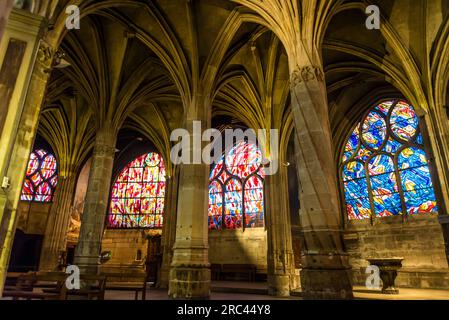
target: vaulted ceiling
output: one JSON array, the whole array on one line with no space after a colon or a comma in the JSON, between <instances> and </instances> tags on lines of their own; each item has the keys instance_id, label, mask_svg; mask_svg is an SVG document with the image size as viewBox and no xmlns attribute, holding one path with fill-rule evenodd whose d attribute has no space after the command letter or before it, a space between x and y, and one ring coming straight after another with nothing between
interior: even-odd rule
<instances>
[{"instance_id":1,"label":"vaulted ceiling","mask_svg":"<svg viewBox=\"0 0 449 320\"><path fill-rule=\"evenodd\" d=\"M330 0L102 0L49 1L50 8L34 7L49 16L52 27L45 40L63 51L70 66L53 72L46 103L54 108L69 103L83 111L79 115L90 115L90 122L95 128L110 122L117 131L123 128L134 129L149 138L164 155L169 156L169 131L182 125L183 118L191 111L191 103L202 96L210 108L206 109L214 118L231 118L251 128L280 128L283 141L288 142L293 126L289 105L289 57L322 61L326 76L330 117L336 147L343 142L345 135L358 118L376 99L392 96L405 96L422 111L435 113L435 126L447 129L448 124L440 121L447 118L442 106L448 102L447 93L449 78L449 0L414 1L404 0L357 1ZM64 9L69 3L79 5L82 17L80 30L66 30ZM381 30L368 30L365 26L366 17L365 8L370 3L378 4L382 12ZM296 52L299 42L304 51Z\"/></svg>"}]
</instances>

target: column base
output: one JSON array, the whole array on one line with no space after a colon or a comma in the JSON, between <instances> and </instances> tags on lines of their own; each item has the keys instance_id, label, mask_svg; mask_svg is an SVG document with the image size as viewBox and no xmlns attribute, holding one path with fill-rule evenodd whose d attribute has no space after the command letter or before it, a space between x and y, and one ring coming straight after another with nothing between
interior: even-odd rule
<instances>
[{"instance_id":1,"label":"column base","mask_svg":"<svg viewBox=\"0 0 449 320\"><path fill-rule=\"evenodd\" d=\"M210 295L211 274L210 271L209 266L203 265L183 265L179 266L173 266L170 272L169 291L169 297L173 299L185 299L200 300L209 299Z\"/></svg>"},{"instance_id":2,"label":"column base","mask_svg":"<svg viewBox=\"0 0 449 320\"><path fill-rule=\"evenodd\" d=\"M289 275L283 274L277 274L273 275L268 275L268 294L271 296L286 297L290 296L290 286L291 278Z\"/></svg>"},{"instance_id":3,"label":"column base","mask_svg":"<svg viewBox=\"0 0 449 320\"><path fill-rule=\"evenodd\" d=\"M325 299L340 300L353 299L352 285L350 279L350 270L342 269L327 270L307 269L301 269L301 281L303 296L304 299L309 300L316 300Z\"/></svg>"},{"instance_id":4,"label":"column base","mask_svg":"<svg viewBox=\"0 0 449 320\"><path fill-rule=\"evenodd\" d=\"M301 284L304 299L335 299L339 300L348 299L353 299L352 284L351 267L348 261L348 255L340 253L313 253L309 252L302 256L303 267L300 272Z\"/></svg>"}]
</instances>

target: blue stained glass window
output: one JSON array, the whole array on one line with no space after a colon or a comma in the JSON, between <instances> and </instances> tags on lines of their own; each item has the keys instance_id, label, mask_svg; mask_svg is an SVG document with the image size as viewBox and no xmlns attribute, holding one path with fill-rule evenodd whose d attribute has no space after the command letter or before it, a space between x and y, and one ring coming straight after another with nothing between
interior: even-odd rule
<instances>
[{"instance_id":1,"label":"blue stained glass window","mask_svg":"<svg viewBox=\"0 0 449 320\"><path fill-rule=\"evenodd\" d=\"M361 220L376 217L385 217L406 214L415 214L436 212L438 209L427 158L424 148L422 135L419 128L419 120L413 107L404 100L393 100L383 102L373 107L359 123L349 137L344 149L341 164L341 173L348 220Z\"/></svg>"},{"instance_id":2,"label":"blue stained glass window","mask_svg":"<svg viewBox=\"0 0 449 320\"><path fill-rule=\"evenodd\" d=\"M377 112L373 111L368 114L368 115L363 123L362 130L362 136L363 140L368 147L376 150L381 147L386 137L386 124L385 120L381 114Z\"/></svg>"},{"instance_id":3,"label":"blue stained glass window","mask_svg":"<svg viewBox=\"0 0 449 320\"><path fill-rule=\"evenodd\" d=\"M365 169L362 162L354 161L345 165L343 171L343 177L344 181L346 181L365 177L366 175Z\"/></svg>"}]
</instances>

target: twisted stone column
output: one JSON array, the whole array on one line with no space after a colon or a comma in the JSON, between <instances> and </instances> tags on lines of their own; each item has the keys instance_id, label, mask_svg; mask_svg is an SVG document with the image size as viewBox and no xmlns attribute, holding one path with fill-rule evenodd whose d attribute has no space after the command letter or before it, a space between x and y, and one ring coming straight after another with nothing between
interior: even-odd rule
<instances>
[{"instance_id":1,"label":"twisted stone column","mask_svg":"<svg viewBox=\"0 0 449 320\"><path fill-rule=\"evenodd\" d=\"M100 250L108 204L112 175L115 151L116 136L107 124L97 132L96 136L85 201L78 244L75 251L75 255L74 264L80 268L81 273L94 274L98 273Z\"/></svg>"},{"instance_id":2,"label":"twisted stone column","mask_svg":"<svg viewBox=\"0 0 449 320\"><path fill-rule=\"evenodd\" d=\"M167 179L167 188L164 223L162 234L162 262L160 276L158 286L160 288L168 288L169 282L170 265L172 260L173 252L173 247L176 235L176 217L177 209L178 187L178 171L175 167L173 176Z\"/></svg>"},{"instance_id":3,"label":"twisted stone column","mask_svg":"<svg viewBox=\"0 0 449 320\"><path fill-rule=\"evenodd\" d=\"M353 297L350 277L350 267L343 243L343 237L336 182L336 166L332 148L332 137L329 123L326 90L323 71L320 66L306 65L297 65L291 69L291 94L293 115L299 147L296 151L298 167L298 175L301 187L300 192L301 205L300 218L304 238L302 263L301 280L304 298L344 299Z\"/></svg>"},{"instance_id":4,"label":"twisted stone column","mask_svg":"<svg viewBox=\"0 0 449 320\"><path fill-rule=\"evenodd\" d=\"M173 257L171 266L169 286L169 297L176 299L202 299L210 297L210 266L208 256L208 233L207 218L208 196L208 181L209 165L201 164L181 164L180 169L177 218L176 237L175 244L173 248ZM193 123L190 119L187 123L186 127L189 132L193 134ZM181 150L187 153L193 155L193 149L191 145L189 150Z\"/></svg>"},{"instance_id":5,"label":"twisted stone column","mask_svg":"<svg viewBox=\"0 0 449 320\"><path fill-rule=\"evenodd\" d=\"M265 222L267 230L268 246L268 290L270 295L279 296L289 296L295 282L295 273L294 256L292 244L292 237L290 219L288 204L287 171L285 166L281 165L278 172L274 175L266 176L265 181L266 207L267 209Z\"/></svg>"},{"instance_id":6,"label":"twisted stone column","mask_svg":"<svg viewBox=\"0 0 449 320\"><path fill-rule=\"evenodd\" d=\"M65 177L59 177L58 185L56 189L47 224L45 231L40 262L39 269L43 271L53 271L58 269L58 259L61 252L66 250L67 233L70 221L71 211L76 183L76 175L72 173L68 173Z\"/></svg>"}]
</instances>

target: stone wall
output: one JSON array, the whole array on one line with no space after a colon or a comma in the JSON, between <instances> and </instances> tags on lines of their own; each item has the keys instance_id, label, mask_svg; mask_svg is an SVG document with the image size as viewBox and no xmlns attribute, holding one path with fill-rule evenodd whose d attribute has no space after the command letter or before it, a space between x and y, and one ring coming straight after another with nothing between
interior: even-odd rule
<instances>
[{"instance_id":1,"label":"stone wall","mask_svg":"<svg viewBox=\"0 0 449 320\"><path fill-rule=\"evenodd\" d=\"M20 201L18 207L18 221L17 228L21 230L27 234L44 235L48 216L52 203L46 203L30 202Z\"/></svg>"},{"instance_id":2,"label":"stone wall","mask_svg":"<svg viewBox=\"0 0 449 320\"><path fill-rule=\"evenodd\" d=\"M266 274L267 270L267 233L264 228L251 228L244 231L242 229L232 230L215 230L209 231L209 260L211 264L252 264L257 266L257 273L262 274Z\"/></svg>"},{"instance_id":3,"label":"stone wall","mask_svg":"<svg viewBox=\"0 0 449 320\"><path fill-rule=\"evenodd\" d=\"M449 288L449 270L445 254L445 249L441 226L438 221L438 216L434 214L408 216L403 222L402 217L393 217L377 219L372 226L369 221L349 221L345 235L345 242L350 258L350 262L353 268L355 285L365 285L366 277L365 270L368 265L367 258L380 258L403 257L403 267L399 272L396 284L400 287L425 288Z\"/></svg>"},{"instance_id":4,"label":"stone wall","mask_svg":"<svg viewBox=\"0 0 449 320\"><path fill-rule=\"evenodd\" d=\"M260 274L266 274L267 270L267 233L262 227L257 229L235 230L209 231L209 255L210 263L217 264L252 264L257 266L257 272ZM106 229L102 242L102 251L112 251L112 258L102 266L102 271L107 272L143 272L145 265L145 258L147 254L147 249L148 241L145 239L149 231L136 230L118 230ZM136 260L137 250L141 250L142 260ZM159 230L152 233L159 233L162 231Z\"/></svg>"},{"instance_id":5,"label":"stone wall","mask_svg":"<svg viewBox=\"0 0 449 320\"><path fill-rule=\"evenodd\" d=\"M148 245L147 236L150 232L155 234L156 233L160 234L160 230L147 231L130 229L132 230L120 230L106 229L102 242L102 251L111 251L112 255L111 259L101 267L102 272L120 273L119 272L125 273L144 272L145 270L145 261L147 254ZM141 253L141 259L137 259L139 249Z\"/></svg>"}]
</instances>

